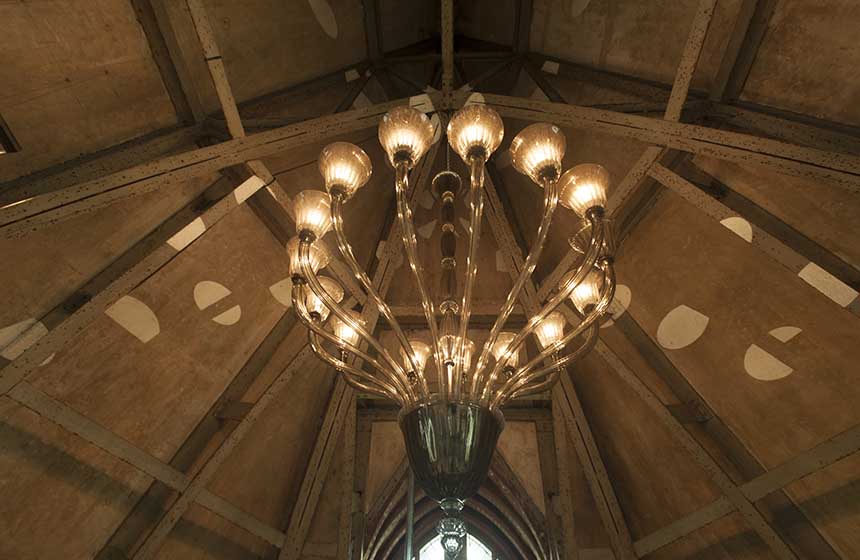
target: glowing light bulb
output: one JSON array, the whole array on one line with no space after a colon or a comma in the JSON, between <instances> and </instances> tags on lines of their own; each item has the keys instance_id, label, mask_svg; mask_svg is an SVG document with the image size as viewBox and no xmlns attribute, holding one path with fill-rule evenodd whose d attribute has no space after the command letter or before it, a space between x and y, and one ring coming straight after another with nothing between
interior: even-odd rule
<instances>
[{"instance_id":1,"label":"glowing light bulb","mask_svg":"<svg viewBox=\"0 0 860 560\"><path fill-rule=\"evenodd\" d=\"M309 231L319 238L323 237L331 227L330 197L327 193L316 190L303 190L295 197L294 208L296 226L297 232Z\"/></svg>"},{"instance_id":2,"label":"glowing light bulb","mask_svg":"<svg viewBox=\"0 0 860 560\"><path fill-rule=\"evenodd\" d=\"M581 283L575 287L571 293L570 298L574 305L581 313L585 313L588 307L597 303L600 299L600 292L603 282L603 273L596 269L592 269ZM575 272L571 271L565 276L569 283L572 276ZM568 285L563 277L561 285Z\"/></svg>"},{"instance_id":3,"label":"glowing light bulb","mask_svg":"<svg viewBox=\"0 0 860 560\"><path fill-rule=\"evenodd\" d=\"M440 338L442 349L443 358L446 363L455 363L454 357L459 347L459 337L454 335L445 335ZM463 352L461 356L461 362L464 371L468 371L471 365L475 347L474 343L467 338L463 344Z\"/></svg>"},{"instance_id":4,"label":"glowing light bulb","mask_svg":"<svg viewBox=\"0 0 860 560\"><path fill-rule=\"evenodd\" d=\"M566 322L564 316L558 311L548 314L535 330L535 334L544 349L562 338L564 333L564 327Z\"/></svg>"},{"instance_id":5,"label":"glowing light bulb","mask_svg":"<svg viewBox=\"0 0 860 560\"><path fill-rule=\"evenodd\" d=\"M536 183L542 186L542 179L556 180L560 175L562 162L566 149L566 140L564 134L557 126L546 123L535 123L523 129L513 140L510 149L512 160L512 164L519 172L528 176Z\"/></svg>"},{"instance_id":6,"label":"glowing light bulb","mask_svg":"<svg viewBox=\"0 0 860 560\"><path fill-rule=\"evenodd\" d=\"M330 310L321 299L316 296L310 288L305 286L305 303L308 313L318 315L323 322L328 317ZM319 281L325 291L335 302L339 303L343 299L344 293L343 288L335 281L327 277L320 277Z\"/></svg>"},{"instance_id":7,"label":"glowing light bulb","mask_svg":"<svg viewBox=\"0 0 860 560\"><path fill-rule=\"evenodd\" d=\"M413 339L408 341L412 349L418 371L416 373L420 374L424 372L428 360L431 353L431 347L421 340ZM401 358L406 368L411 370L411 365L405 351L401 347L400 352Z\"/></svg>"},{"instance_id":8,"label":"glowing light bulb","mask_svg":"<svg viewBox=\"0 0 860 560\"><path fill-rule=\"evenodd\" d=\"M324 179L326 190L331 194L333 189L342 191L347 198L351 196L360 188L366 184L372 173L371 161L365 152L359 147L347 142L335 142L324 147L320 154L318 162L319 169Z\"/></svg>"},{"instance_id":9,"label":"glowing light bulb","mask_svg":"<svg viewBox=\"0 0 860 560\"><path fill-rule=\"evenodd\" d=\"M400 162L404 162L411 168L418 162L433 142L434 128L432 124L425 114L413 108L406 106L400 106L393 109L386 114L379 126L378 133L380 142L387 154L392 165L396 165Z\"/></svg>"},{"instance_id":10,"label":"glowing light bulb","mask_svg":"<svg viewBox=\"0 0 860 560\"><path fill-rule=\"evenodd\" d=\"M467 164L471 156L476 156L486 161L498 147L504 136L504 125L501 118L496 111L484 105L473 104L465 106L454 115L449 123L447 130L447 135L450 145Z\"/></svg>"},{"instance_id":11,"label":"glowing light bulb","mask_svg":"<svg viewBox=\"0 0 860 560\"><path fill-rule=\"evenodd\" d=\"M509 367L516 367L520 361L520 348L513 352L509 351L510 344L517 335L512 332L500 332L494 344L490 350L497 362L502 362Z\"/></svg>"},{"instance_id":12,"label":"glowing light bulb","mask_svg":"<svg viewBox=\"0 0 860 560\"><path fill-rule=\"evenodd\" d=\"M336 337L346 344L356 346L359 339L359 333L350 325L343 321L337 317L332 318L332 330ZM348 315L361 325L364 327L365 323L359 314L354 311L347 311Z\"/></svg>"},{"instance_id":13,"label":"glowing light bulb","mask_svg":"<svg viewBox=\"0 0 860 560\"><path fill-rule=\"evenodd\" d=\"M606 194L610 179L609 173L603 166L596 164L581 164L570 169L562 175L559 182L560 186L559 202L574 211L582 218L591 207L606 207Z\"/></svg>"},{"instance_id":14,"label":"glowing light bulb","mask_svg":"<svg viewBox=\"0 0 860 560\"><path fill-rule=\"evenodd\" d=\"M328 251L322 243L318 242L313 242L309 249L309 262L314 273L327 266L331 257ZM286 246L289 262L290 274L293 275L303 276L301 270L299 255L299 250L300 240L298 236L295 236L288 241Z\"/></svg>"}]
</instances>

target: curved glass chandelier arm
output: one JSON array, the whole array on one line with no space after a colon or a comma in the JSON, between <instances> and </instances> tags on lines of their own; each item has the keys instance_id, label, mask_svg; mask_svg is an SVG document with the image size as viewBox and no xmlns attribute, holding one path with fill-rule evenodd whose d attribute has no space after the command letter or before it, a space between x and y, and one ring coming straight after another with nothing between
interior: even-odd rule
<instances>
[{"instance_id":1,"label":"curved glass chandelier arm","mask_svg":"<svg viewBox=\"0 0 860 560\"><path fill-rule=\"evenodd\" d=\"M539 393L552 387L567 364L574 362L592 350L598 339L599 325L595 323L591 325L584 343L574 351L561 358L557 358L554 362L532 373L526 383L511 393L509 397L503 399L499 405L503 404L509 400ZM548 375L547 380L537 381Z\"/></svg>"},{"instance_id":2,"label":"curved glass chandelier arm","mask_svg":"<svg viewBox=\"0 0 860 560\"><path fill-rule=\"evenodd\" d=\"M375 378L371 375L330 354L321 344L319 335L314 331L309 331L309 342L314 353L322 360L342 373L346 382L358 390L367 392L393 400L403 405L402 399L398 396L397 391L393 386ZM363 378L367 383L358 380Z\"/></svg>"},{"instance_id":3,"label":"curved glass chandelier arm","mask_svg":"<svg viewBox=\"0 0 860 560\"><path fill-rule=\"evenodd\" d=\"M367 275L358 264L351 246L346 237L343 226L342 210L344 198L341 194L333 196L331 212L333 228L335 232L339 249L354 275L375 304L394 332L408 360L408 365L418 376L422 398L429 396L429 390L422 368L418 368L411 345L388 305L382 298Z\"/></svg>"},{"instance_id":4,"label":"curved glass chandelier arm","mask_svg":"<svg viewBox=\"0 0 860 560\"><path fill-rule=\"evenodd\" d=\"M307 287L294 284L292 291L293 304L299 318L306 327L313 333L331 342L342 349L353 354L367 363L379 373L389 379L390 383L383 380L374 378L375 382L391 389L397 396L404 388L401 379L393 372L384 366L376 359L357 347L347 343L325 330L321 324L310 317L300 291ZM360 376L371 376L371 374L362 371ZM397 397L392 397L401 402L404 399ZM357 369L352 366L347 365L352 371Z\"/></svg>"},{"instance_id":5,"label":"curved glass chandelier arm","mask_svg":"<svg viewBox=\"0 0 860 560\"><path fill-rule=\"evenodd\" d=\"M455 399L460 398L462 378L468 369L469 364L464 364L463 353L471 312L471 303L478 264L477 260L481 234L484 203L483 193L484 177L484 160L480 157L472 157L470 161L471 181L470 194L470 218L469 245L466 263L466 270L460 311L461 315L458 333L453 385L453 394Z\"/></svg>"},{"instance_id":6,"label":"curved glass chandelier arm","mask_svg":"<svg viewBox=\"0 0 860 560\"><path fill-rule=\"evenodd\" d=\"M440 383L444 385L445 381L444 368L440 365L443 364L438 325L436 319L434 306L427 290L423 268L417 253L417 239L415 234L412 213L407 200L408 190L408 166L403 163L397 164L395 182L398 218L401 228L401 236L410 266L416 279L424 315L428 325ZM408 344L405 348L408 356L413 356L412 346Z\"/></svg>"},{"instance_id":7,"label":"curved glass chandelier arm","mask_svg":"<svg viewBox=\"0 0 860 560\"><path fill-rule=\"evenodd\" d=\"M484 367L489 357L491 350L514 307L521 291L533 273L547 238L553 215L558 203L558 185L557 181L546 180L544 186L546 193L544 200L544 208L536 239L525 261L524 265L501 310L494 324L484 345L475 369L472 388L473 394L477 394L484 383Z\"/></svg>"},{"instance_id":8,"label":"curved glass chandelier arm","mask_svg":"<svg viewBox=\"0 0 860 560\"><path fill-rule=\"evenodd\" d=\"M323 303L330 310L342 321L348 325L362 338L379 353L390 366L403 387L410 400L415 400L415 395L408 383L406 375L400 364L393 359L388 351L357 321L338 304L325 290L317 278L310 264L309 253L311 241L302 239L299 248L301 271L303 276L311 290Z\"/></svg>"},{"instance_id":9,"label":"curved glass chandelier arm","mask_svg":"<svg viewBox=\"0 0 860 560\"><path fill-rule=\"evenodd\" d=\"M535 377L536 373L529 373L533 368L551 356L555 355L565 346L591 326L597 326L596 322L603 314L614 296L615 288L615 281L614 272L610 264L605 261L600 265L604 275L603 287L599 301L587 314L581 323L569 333L546 348L525 365L519 368L516 372L503 386L499 391L495 401L499 401L512 393Z\"/></svg>"},{"instance_id":10,"label":"curved glass chandelier arm","mask_svg":"<svg viewBox=\"0 0 860 560\"><path fill-rule=\"evenodd\" d=\"M530 319L526 326L521 330L510 344L508 348L510 352L516 351L522 344L528 335L532 333L548 314L555 310L564 300L568 298L578 284L580 284L597 261L603 243L604 223L593 217L588 217L592 227L589 244L583 259L573 279L544 305L538 313ZM492 371L491 377L496 378L504 366L504 362L497 362Z\"/></svg>"}]
</instances>

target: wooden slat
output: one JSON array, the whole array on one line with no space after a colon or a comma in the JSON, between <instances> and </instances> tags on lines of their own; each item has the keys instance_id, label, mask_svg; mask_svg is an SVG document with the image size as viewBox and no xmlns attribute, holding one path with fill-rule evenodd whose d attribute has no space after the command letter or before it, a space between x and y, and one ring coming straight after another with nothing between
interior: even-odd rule
<instances>
[{"instance_id":1,"label":"wooden slat","mask_svg":"<svg viewBox=\"0 0 860 560\"><path fill-rule=\"evenodd\" d=\"M684 104L686 100L695 71L715 9L716 0L700 0L682 55L668 102L664 118L671 121L679 121Z\"/></svg>"},{"instance_id":2,"label":"wooden slat","mask_svg":"<svg viewBox=\"0 0 860 560\"><path fill-rule=\"evenodd\" d=\"M726 51L712 91L712 97L716 98L718 93L721 100L734 100L739 97L751 70L759 49L765 37L771 17L779 0L744 0L728 47Z\"/></svg>"},{"instance_id":3,"label":"wooden slat","mask_svg":"<svg viewBox=\"0 0 860 560\"><path fill-rule=\"evenodd\" d=\"M454 71L454 31L453 8L453 0L442 0L441 5L441 31L442 53L442 87L443 97L447 100L453 91Z\"/></svg>"}]
</instances>

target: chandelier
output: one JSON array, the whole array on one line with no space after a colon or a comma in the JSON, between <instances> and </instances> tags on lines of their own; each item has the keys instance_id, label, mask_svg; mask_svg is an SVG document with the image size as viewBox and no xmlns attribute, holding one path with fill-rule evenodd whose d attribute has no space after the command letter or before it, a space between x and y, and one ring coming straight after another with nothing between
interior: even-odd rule
<instances>
[{"instance_id":1,"label":"chandelier","mask_svg":"<svg viewBox=\"0 0 860 560\"><path fill-rule=\"evenodd\" d=\"M330 143L320 153L319 166L327 191L305 190L295 197L296 236L287 244L292 280L292 301L300 319L308 328L311 347L319 358L337 369L354 389L396 401L401 408L399 420L414 478L429 496L438 501L445 514L438 526L446 552L454 558L463 545L466 529L460 516L465 500L475 494L487 475L497 440L505 424L501 408L509 400L544 392L553 386L564 367L590 350L596 340L599 319L606 311L615 291L609 228L604 213L609 173L599 164L582 164L561 173L567 139L558 127L545 123L532 124L521 131L510 144L511 164L543 190L544 206L535 241L479 353L467 336L476 277L482 218L485 164L504 138L504 125L499 115L486 105L468 104L451 117L447 129L447 142L469 167L468 209L470 214L463 284L459 291L455 272L457 240L454 230L455 199L462 194L460 177L448 169L433 179L434 194L440 199L441 247L439 302L431 297L419 258L411 209L408 204L409 174L433 143L434 127L425 114L406 106L391 109L379 126L379 140L395 172L396 207L403 245L418 288L429 337L424 340L407 337L388 306L357 261L344 231L343 208L372 175L370 159L358 146L343 142ZM557 290L517 333L503 329L536 265L558 203L574 212L562 218L579 222L578 232L569 242L576 254L575 264L562 278ZM339 251L371 302L387 321L400 346L396 357L373 336L357 311L341 306L345 291L333 279L317 274L331 259L320 239L333 228ZM577 325L569 325L559 308L569 298L582 318ZM533 335L540 351L527 360L524 344Z\"/></svg>"}]
</instances>

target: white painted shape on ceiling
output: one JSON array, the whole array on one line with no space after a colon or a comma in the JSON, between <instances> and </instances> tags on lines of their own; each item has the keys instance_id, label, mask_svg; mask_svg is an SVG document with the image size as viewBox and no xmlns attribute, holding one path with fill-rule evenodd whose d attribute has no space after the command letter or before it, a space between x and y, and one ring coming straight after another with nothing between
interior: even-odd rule
<instances>
[{"instance_id":1,"label":"white painted shape on ceiling","mask_svg":"<svg viewBox=\"0 0 860 560\"><path fill-rule=\"evenodd\" d=\"M531 99L541 101L549 101L549 99L543 91L539 87L535 87L530 96Z\"/></svg>"},{"instance_id":2,"label":"white painted shape on ceiling","mask_svg":"<svg viewBox=\"0 0 860 560\"><path fill-rule=\"evenodd\" d=\"M625 313L629 306L632 299L632 292L628 286L623 284L618 284L616 287L615 295L608 308L609 318L600 327L609 327L613 325L615 320Z\"/></svg>"},{"instance_id":3,"label":"white painted shape on ceiling","mask_svg":"<svg viewBox=\"0 0 860 560\"><path fill-rule=\"evenodd\" d=\"M746 241L751 243L753 238L753 230L751 224L745 219L738 217L730 217L722 220L720 223Z\"/></svg>"},{"instance_id":4,"label":"white painted shape on ceiling","mask_svg":"<svg viewBox=\"0 0 860 560\"><path fill-rule=\"evenodd\" d=\"M338 34L338 26L336 18L331 6L327 0L307 0L310 6L318 23L326 34L332 38L337 38Z\"/></svg>"},{"instance_id":5,"label":"white painted shape on ceiling","mask_svg":"<svg viewBox=\"0 0 860 560\"><path fill-rule=\"evenodd\" d=\"M799 327L791 326L783 326L774 329L769 332L769 334L778 340L784 343L789 341L803 331Z\"/></svg>"},{"instance_id":6,"label":"white painted shape on ceiling","mask_svg":"<svg viewBox=\"0 0 860 560\"><path fill-rule=\"evenodd\" d=\"M206 231L206 227L202 218L198 217L183 228L178 232L168 239L167 244L177 251L181 251L189 245Z\"/></svg>"},{"instance_id":7,"label":"white painted shape on ceiling","mask_svg":"<svg viewBox=\"0 0 860 560\"><path fill-rule=\"evenodd\" d=\"M417 228L417 231L420 236L425 239L429 239L432 235L436 225L437 220L435 219Z\"/></svg>"},{"instance_id":8,"label":"white painted shape on ceiling","mask_svg":"<svg viewBox=\"0 0 860 560\"><path fill-rule=\"evenodd\" d=\"M835 277L814 263L810 262L798 273L799 277L841 306L846 307L853 302L858 295L858 292Z\"/></svg>"},{"instance_id":9,"label":"white painted shape on ceiling","mask_svg":"<svg viewBox=\"0 0 860 560\"><path fill-rule=\"evenodd\" d=\"M345 73L345 78L346 82L351 82L359 78L360 76L359 72L355 69L348 69Z\"/></svg>"},{"instance_id":10,"label":"white painted shape on ceiling","mask_svg":"<svg viewBox=\"0 0 860 560\"><path fill-rule=\"evenodd\" d=\"M34 318L29 318L19 322L0 329L0 356L8 360L14 360L48 333L48 329L39 321Z\"/></svg>"},{"instance_id":11,"label":"white painted shape on ceiling","mask_svg":"<svg viewBox=\"0 0 860 560\"><path fill-rule=\"evenodd\" d=\"M744 367L747 373L752 377L761 381L772 381L784 378L794 372L792 368L765 350L754 344L752 344L747 350L744 357Z\"/></svg>"},{"instance_id":12,"label":"white painted shape on ceiling","mask_svg":"<svg viewBox=\"0 0 860 560\"><path fill-rule=\"evenodd\" d=\"M550 74L557 75L559 71L560 66L558 62L548 60L543 63L542 67L542 71Z\"/></svg>"},{"instance_id":13,"label":"white painted shape on ceiling","mask_svg":"<svg viewBox=\"0 0 860 560\"><path fill-rule=\"evenodd\" d=\"M435 108L429 95L425 94L421 94L421 95L410 97L410 107L414 108L425 113L425 114L434 111Z\"/></svg>"},{"instance_id":14,"label":"white painted shape on ceiling","mask_svg":"<svg viewBox=\"0 0 860 560\"><path fill-rule=\"evenodd\" d=\"M289 277L276 283L269 287L269 290L273 297L282 305L286 308L290 308L292 305L292 299L291 295L292 291L292 281Z\"/></svg>"},{"instance_id":15,"label":"white painted shape on ceiling","mask_svg":"<svg viewBox=\"0 0 860 560\"><path fill-rule=\"evenodd\" d=\"M158 318L148 305L133 296L125 295L105 310L105 314L120 326L143 343L147 343L159 334L160 328Z\"/></svg>"},{"instance_id":16,"label":"white painted shape on ceiling","mask_svg":"<svg viewBox=\"0 0 860 560\"><path fill-rule=\"evenodd\" d=\"M256 175L252 175L252 176L239 185L234 191L234 197L238 205L243 203L265 185L265 181Z\"/></svg>"},{"instance_id":17,"label":"white painted shape on ceiling","mask_svg":"<svg viewBox=\"0 0 860 560\"><path fill-rule=\"evenodd\" d=\"M212 320L216 323L227 326L232 325L236 323L240 320L241 316L241 309L239 305L237 305L216 316Z\"/></svg>"},{"instance_id":18,"label":"white painted shape on ceiling","mask_svg":"<svg viewBox=\"0 0 860 560\"><path fill-rule=\"evenodd\" d=\"M700 338L708 325L709 317L683 304L670 311L661 321L657 330L657 339L659 344L666 349L680 349L690 345Z\"/></svg>"},{"instance_id":19,"label":"white painted shape on ceiling","mask_svg":"<svg viewBox=\"0 0 860 560\"><path fill-rule=\"evenodd\" d=\"M364 92L360 92L354 101L352 107L355 108L363 108L371 106L372 102Z\"/></svg>"},{"instance_id":20,"label":"white painted shape on ceiling","mask_svg":"<svg viewBox=\"0 0 860 560\"><path fill-rule=\"evenodd\" d=\"M212 281L200 281L194 288L194 301L199 309L203 310L223 299L232 293L230 290L219 283Z\"/></svg>"},{"instance_id":21,"label":"white painted shape on ceiling","mask_svg":"<svg viewBox=\"0 0 860 560\"><path fill-rule=\"evenodd\" d=\"M474 104L485 104L485 98L482 94L478 92L474 92L466 99L465 105Z\"/></svg>"}]
</instances>

